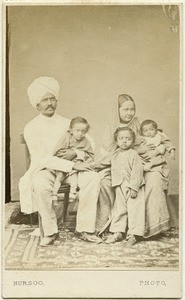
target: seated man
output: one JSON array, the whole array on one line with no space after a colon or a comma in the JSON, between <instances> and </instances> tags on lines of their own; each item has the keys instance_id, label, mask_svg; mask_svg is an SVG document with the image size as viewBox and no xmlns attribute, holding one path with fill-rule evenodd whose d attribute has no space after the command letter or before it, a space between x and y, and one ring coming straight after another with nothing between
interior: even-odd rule
<instances>
[{"instance_id":1,"label":"seated man","mask_svg":"<svg viewBox=\"0 0 185 300\"><path fill-rule=\"evenodd\" d=\"M64 172L71 172L72 170L81 171L79 175L79 202L77 214L76 231L80 233L82 238L94 242L102 241L94 235L95 228L96 212L97 203L100 185L97 173L91 171L91 167L88 163L71 162L76 157L83 161L84 159L84 152L76 149L67 149L64 153L62 158L59 158L54 155L58 149L57 147L65 137L69 127L70 120L63 117L55 113L60 88L58 83L53 77L39 77L32 82L28 89L28 96L32 106L38 110L40 114L28 123L24 129L24 136L30 153L31 161L30 167L23 177L21 178L19 183L21 211L29 214L38 211L41 217L44 234L44 236L40 243L41 246L46 246L52 243L56 238L58 231L56 215L52 205L52 195L54 182L55 182L56 173L51 170L58 170Z\"/></svg>"}]
</instances>

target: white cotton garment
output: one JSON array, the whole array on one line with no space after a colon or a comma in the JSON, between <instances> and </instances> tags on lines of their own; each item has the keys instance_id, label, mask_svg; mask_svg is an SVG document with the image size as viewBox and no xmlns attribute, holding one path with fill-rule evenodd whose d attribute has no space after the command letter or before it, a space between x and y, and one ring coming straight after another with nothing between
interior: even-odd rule
<instances>
[{"instance_id":1,"label":"white cotton garment","mask_svg":"<svg viewBox=\"0 0 185 300\"><path fill-rule=\"evenodd\" d=\"M21 211L25 213L31 213L37 210L37 206L33 203L32 194L32 184L31 179L33 174L38 171L44 168L51 168L62 171L66 172L70 172L74 164L73 162L59 158L53 156L57 149L57 145L60 144L61 139L64 139L69 127L70 120L56 114L50 118L42 115L36 117L25 126L24 133L24 137L26 141L30 154L31 158L31 162L30 167L23 177L20 180L19 185L20 195Z\"/></svg>"}]
</instances>

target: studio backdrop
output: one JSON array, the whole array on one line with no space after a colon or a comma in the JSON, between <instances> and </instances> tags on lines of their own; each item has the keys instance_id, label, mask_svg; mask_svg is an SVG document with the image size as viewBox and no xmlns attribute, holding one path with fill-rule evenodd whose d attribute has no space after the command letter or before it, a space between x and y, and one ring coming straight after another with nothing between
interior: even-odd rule
<instances>
[{"instance_id":1,"label":"studio backdrop","mask_svg":"<svg viewBox=\"0 0 185 300\"><path fill-rule=\"evenodd\" d=\"M90 134L96 141L96 157L98 157L104 130L111 115L112 102L117 100L118 95L124 93L131 95L136 103L136 113L140 122L146 119L154 119L173 142L177 150L177 157L175 162L171 164L169 194L178 194L179 176L178 164L179 140L179 100L180 96L179 81L179 33L168 18L162 5L155 6L151 5L144 6L134 5L98 5L44 6L8 6L7 11L8 37L8 52L9 66L7 71L8 85L7 100L9 111L9 115L11 194L11 201L19 200L18 184L20 177L26 172L25 153L24 147L20 142L20 136L26 123L39 113L30 105L27 94L28 85L38 76L53 76L58 80L61 87L60 97L58 104L57 113L69 118L81 116L87 119L91 125Z\"/></svg>"}]
</instances>

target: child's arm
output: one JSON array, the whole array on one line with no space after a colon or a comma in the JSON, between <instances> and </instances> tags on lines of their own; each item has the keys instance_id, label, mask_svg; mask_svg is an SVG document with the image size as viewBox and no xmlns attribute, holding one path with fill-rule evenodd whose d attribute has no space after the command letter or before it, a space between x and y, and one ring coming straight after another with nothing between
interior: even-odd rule
<instances>
[{"instance_id":1,"label":"child's arm","mask_svg":"<svg viewBox=\"0 0 185 300\"><path fill-rule=\"evenodd\" d=\"M65 148L59 149L56 154L56 156L61 157L66 159L71 160L75 159L84 162L93 162L94 160L94 152L89 141L86 139L84 139L76 145L72 146L69 146Z\"/></svg>"},{"instance_id":2,"label":"child's arm","mask_svg":"<svg viewBox=\"0 0 185 300\"><path fill-rule=\"evenodd\" d=\"M75 147L73 148L77 155L76 159L85 162L93 162L94 160L94 155L95 143L93 138L87 134L86 134L85 138L75 145Z\"/></svg>"},{"instance_id":3,"label":"child's arm","mask_svg":"<svg viewBox=\"0 0 185 300\"><path fill-rule=\"evenodd\" d=\"M131 175L130 178L129 185L131 196L131 198L135 198L137 195L138 191L140 187L143 183L143 167L141 159L137 153L136 151L134 154L133 152L132 165Z\"/></svg>"},{"instance_id":4,"label":"child's arm","mask_svg":"<svg viewBox=\"0 0 185 300\"><path fill-rule=\"evenodd\" d=\"M95 169L97 172L103 170L107 168L110 168L111 164L111 159L115 152L118 146L117 146L115 142L111 144L108 150L109 151L104 152L99 159L95 161Z\"/></svg>"},{"instance_id":5,"label":"child's arm","mask_svg":"<svg viewBox=\"0 0 185 300\"><path fill-rule=\"evenodd\" d=\"M74 149L59 149L56 154L57 157L72 161L74 159L78 156L78 155Z\"/></svg>"},{"instance_id":6,"label":"child's arm","mask_svg":"<svg viewBox=\"0 0 185 300\"><path fill-rule=\"evenodd\" d=\"M93 162L94 160L94 152L92 147L89 141L87 139L86 144L86 146L84 150L84 161L89 162Z\"/></svg>"},{"instance_id":7,"label":"child's arm","mask_svg":"<svg viewBox=\"0 0 185 300\"><path fill-rule=\"evenodd\" d=\"M162 133L160 133L161 137L161 143L169 153L170 155L170 160L175 160L175 148L170 140L166 134Z\"/></svg>"},{"instance_id":8,"label":"child's arm","mask_svg":"<svg viewBox=\"0 0 185 300\"><path fill-rule=\"evenodd\" d=\"M110 167L111 165L111 160L112 154L110 153L106 153L106 154L97 160L96 160L94 165L95 171L99 172L100 171Z\"/></svg>"},{"instance_id":9,"label":"child's arm","mask_svg":"<svg viewBox=\"0 0 185 300\"><path fill-rule=\"evenodd\" d=\"M72 149L75 151L77 155L76 160L80 160L84 162L93 162L94 160L94 152L92 147L88 139L86 138L84 139Z\"/></svg>"},{"instance_id":10,"label":"child's arm","mask_svg":"<svg viewBox=\"0 0 185 300\"><path fill-rule=\"evenodd\" d=\"M78 153L76 153L70 146L69 148L70 138L71 136L69 132L68 131L64 139L58 143L57 147L57 151L55 152L55 156L59 157L60 158L66 159L71 161L75 159L78 155Z\"/></svg>"}]
</instances>

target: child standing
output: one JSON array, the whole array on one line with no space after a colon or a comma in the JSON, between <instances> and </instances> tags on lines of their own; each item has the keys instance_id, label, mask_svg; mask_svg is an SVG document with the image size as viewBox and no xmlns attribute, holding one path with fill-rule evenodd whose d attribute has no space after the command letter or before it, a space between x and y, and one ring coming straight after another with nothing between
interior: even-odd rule
<instances>
[{"instance_id":1,"label":"child standing","mask_svg":"<svg viewBox=\"0 0 185 300\"><path fill-rule=\"evenodd\" d=\"M128 127L117 128L114 134L114 138L118 146L111 158L111 171L112 187L114 187L116 196L113 209L109 231L113 234L108 236L106 243L113 243L119 241L121 241L128 228L127 237L127 245L130 246L134 245L137 241L137 236L143 236L145 224L145 211L143 183L143 171L142 162L136 151L132 149L135 141L135 133Z\"/></svg>"},{"instance_id":2,"label":"child standing","mask_svg":"<svg viewBox=\"0 0 185 300\"><path fill-rule=\"evenodd\" d=\"M76 117L71 120L68 133L67 133L65 138L63 142L59 145L59 149L56 154L56 156L60 157L60 153L61 155L65 149L69 149L73 148L77 153L80 149L81 156L80 159L75 158L74 161L80 161L93 162L94 158L94 153L91 145L90 142L85 136L89 129L89 125L87 121L83 118L79 117ZM56 171L56 178L53 189L53 193L52 198L54 206L55 205L57 205L57 193L59 189L62 182L68 177L68 182L70 183L70 187L69 202L72 202L76 200L76 196L78 181L78 174L75 170L70 173L65 173L60 171Z\"/></svg>"},{"instance_id":3,"label":"child standing","mask_svg":"<svg viewBox=\"0 0 185 300\"><path fill-rule=\"evenodd\" d=\"M175 159L175 148L172 143L166 135L158 129L158 126L156 122L152 120L147 120L143 121L140 127L141 134L140 145L138 149L138 152L140 152L139 149L142 148L146 150L141 154L140 155L142 159L144 171L149 171L152 169L159 171L163 168L163 170L166 163L164 156L165 152L168 151L170 155L170 159L173 160ZM144 146L145 148L142 147Z\"/></svg>"}]
</instances>

